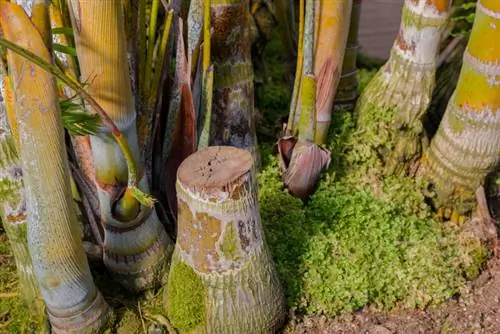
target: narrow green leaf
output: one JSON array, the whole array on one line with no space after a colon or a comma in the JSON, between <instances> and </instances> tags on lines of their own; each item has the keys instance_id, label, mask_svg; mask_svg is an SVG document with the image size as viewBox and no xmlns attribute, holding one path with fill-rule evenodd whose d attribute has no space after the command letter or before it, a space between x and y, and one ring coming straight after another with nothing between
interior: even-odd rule
<instances>
[{"instance_id":1,"label":"narrow green leaf","mask_svg":"<svg viewBox=\"0 0 500 334\"><path fill-rule=\"evenodd\" d=\"M72 47L65 46L61 44L55 43L53 43L52 46L53 46L53 50L56 51L63 53L68 54L72 56L77 57L76 49Z\"/></svg>"},{"instance_id":2,"label":"narrow green leaf","mask_svg":"<svg viewBox=\"0 0 500 334\"><path fill-rule=\"evenodd\" d=\"M68 36L74 36L74 34L72 28L68 27L57 27L59 28L54 28L50 31L52 31L52 34L62 34Z\"/></svg>"},{"instance_id":3,"label":"narrow green leaf","mask_svg":"<svg viewBox=\"0 0 500 334\"><path fill-rule=\"evenodd\" d=\"M76 107L70 107L73 109L64 109L61 107L63 126L68 130L71 135L78 136L82 136L95 135L99 130L102 125L100 117L96 114L92 114L85 112L75 104Z\"/></svg>"},{"instance_id":4,"label":"narrow green leaf","mask_svg":"<svg viewBox=\"0 0 500 334\"><path fill-rule=\"evenodd\" d=\"M132 187L128 186L131 191L134 197L135 198L143 205L151 208L154 204L156 201L153 197L145 193L138 188L133 186Z\"/></svg>"}]
</instances>

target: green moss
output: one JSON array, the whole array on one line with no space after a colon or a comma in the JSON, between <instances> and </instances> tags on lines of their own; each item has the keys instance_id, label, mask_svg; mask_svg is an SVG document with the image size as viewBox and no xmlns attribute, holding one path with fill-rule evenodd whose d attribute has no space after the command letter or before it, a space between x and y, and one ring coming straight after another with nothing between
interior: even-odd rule
<instances>
[{"instance_id":1,"label":"green moss","mask_svg":"<svg viewBox=\"0 0 500 334\"><path fill-rule=\"evenodd\" d=\"M239 246L238 244L237 233L235 225L233 221L231 221L226 224L225 229L223 236L223 240L220 246L220 250L225 257L229 260L233 260L237 259Z\"/></svg>"},{"instance_id":2,"label":"green moss","mask_svg":"<svg viewBox=\"0 0 500 334\"><path fill-rule=\"evenodd\" d=\"M471 280L477 277L480 273L482 268L488 257L488 250L477 238L468 237L462 238L463 265L465 273L467 279Z\"/></svg>"},{"instance_id":3,"label":"green moss","mask_svg":"<svg viewBox=\"0 0 500 334\"><path fill-rule=\"evenodd\" d=\"M170 273L167 289L168 297L168 303L167 312L172 325L181 330L188 331L194 329L203 323L205 318L205 288L201 279L189 266L182 262L174 260Z\"/></svg>"},{"instance_id":4,"label":"green moss","mask_svg":"<svg viewBox=\"0 0 500 334\"><path fill-rule=\"evenodd\" d=\"M115 334L119 334L140 333L142 329L141 319L136 313L129 309L125 309L117 315L119 320L115 326Z\"/></svg>"},{"instance_id":5,"label":"green moss","mask_svg":"<svg viewBox=\"0 0 500 334\"><path fill-rule=\"evenodd\" d=\"M430 207L426 204L422 190L426 185L409 178L384 175L383 155L394 148L394 139L387 125L393 116L393 110L376 108L373 104L368 104L359 122L363 122L363 131L358 130L351 113L339 112L334 114L327 147L332 151L332 165L320 181L317 191L307 204L288 195L281 180L277 159L267 145L262 151L263 169L259 176L261 214L267 240L270 246L281 278L284 284L288 305L309 314L323 314L330 316L359 309L367 305L382 309L389 309L399 306L406 308L420 308L442 302L457 293L470 275L478 272L485 260L481 242L470 242L466 248L456 230L448 228L435 218ZM362 73L361 82L364 88L372 73Z\"/></svg>"}]
</instances>

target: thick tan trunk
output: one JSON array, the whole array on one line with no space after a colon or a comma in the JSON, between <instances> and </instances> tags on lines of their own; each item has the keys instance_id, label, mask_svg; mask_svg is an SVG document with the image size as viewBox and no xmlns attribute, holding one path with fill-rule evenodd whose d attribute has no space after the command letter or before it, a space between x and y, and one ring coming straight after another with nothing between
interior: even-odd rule
<instances>
[{"instance_id":1,"label":"thick tan trunk","mask_svg":"<svg viewBox=\"0 0 500 334\"><path fill-rule=\"evenodd\" d=\"M173 324L183 332L196 333L274 333L281 325L285 315L283 292L268 249L265 243L258 209L256 182L251 154L241 149L215 146L197 152L185 160L179 169L177 183L179 214L178 221L179 231L167 288L164 299L167 312Z\"/></svg>"},{"instance_id":2,"label":"thick tan trunk","mask_svg":"<svg viewBox=\"0 0 500 334\"><path fill-rule=\"evenodd\" d=\"M1 96L3 100L0 104L0 218L10 243L15 260L19 281L19 290L21 298L31 314L37 319L39 323L43 323L46 316L44 303L34 274L32 261L29 252L27 240L27 231L26 202L22 176L22 171L18 157L14 139L7 124L5 105L6 94L3 88ZM0 86L5 87L5 77L0 73Z\"/></svg>"}]
</instances>

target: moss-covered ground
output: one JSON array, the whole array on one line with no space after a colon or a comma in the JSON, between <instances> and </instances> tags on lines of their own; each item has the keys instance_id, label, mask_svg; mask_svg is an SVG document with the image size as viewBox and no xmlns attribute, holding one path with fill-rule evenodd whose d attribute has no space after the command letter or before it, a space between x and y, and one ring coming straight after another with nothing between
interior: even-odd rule
<instances>
[{"instance_id":1,"label":"moss-covered ground","mask_svg":"<svg viewBox=\"0 0 500 334\"><path fill-rule=\"evenodd\" d=\"M340 113L334 115L327 147L332 152L332 164L320 181L315 195L306 203L288 195L282 184L273 146L279 127L279 119L287 114L290 86L285 81L285 67L278 38L273 38L264 53L268 77L266 83L256 84L256 103L260 114L259 137L261 145L262 169L259 175L261 214L266 236L284 286L289 307L302 314L322 314L330 317L359 309L367 305L383 310L395 308L418 308L439 303L457 294L466 281L476 276L487 257L487 251L478 240L463 235L458 227L443 223L435 219L420 190L424 186L411 179L393 177L383 178L375 141L383 142L386 130L379 121L385 117L390 117L389 111L374 110L369 118L372 123L371 132L358 133L352 114ZM168 327L169 323L161 305L162 290L136 299L110 284L106 275L98 275L97 284L105 293L110 304L118 309L113 333L133 333ZM29 316L16 296L17 284L13 259L3 233L0 240L0 332L20 333L29 328ZM366 85L375 71L360 70L361 88Z\"/></svg>"},{"instance_id":2,"label":"moss-covered ground","mask_svg":"<svg viewBox=\"0 0 500 334\"><path fill-rule=\"evenodd\" d=\"M36 324L32 323L30 315L28 311L23 305L19 298L18 283L14 259L10 249L10 245L5 234L0 225L0 333L25 333L35 329Z\"/></svg>"},{"instance_id":3,"label":"moss-covered ground","mask_svg":"<svg viewBox=\"0 0 500 334\"><path fill-rule=\"evenodd\" d=\"M317 191L307 204L288 195L281 182L277 159L270 143L262 149L263 168L260 177L261 214L267 237L284 284L289 306L307 314L322 314L330 316L359 309L366 305L382 309L391 309L395 307L420 308L441 302L458 293L461 286L476 275L487 256L487 252L478 240L465 236L458 227L444 224L436 219L427 204L421 190L426 186L410 178L396 177L384 177L380 154L385 150L390 151L394 145L389 125L393 113L389 110L367 110L363 118L365 131L361 132L356 129L354 116L348 112L334 114L327 146L332 155L332 164L319 183ZM270 87L258 100L263 118L271 122L280 119L278 113L286 112L287 107L267 98L269 92L279 91L279 96L287 96L280 89L279 79L284 77L279 66L269 65L271 76ZM268 64L281 64L278 40L272 40L265 55ZM376 69L359 71L360 89L364 88L376 71Z\"/></svg>"}]
</instances>

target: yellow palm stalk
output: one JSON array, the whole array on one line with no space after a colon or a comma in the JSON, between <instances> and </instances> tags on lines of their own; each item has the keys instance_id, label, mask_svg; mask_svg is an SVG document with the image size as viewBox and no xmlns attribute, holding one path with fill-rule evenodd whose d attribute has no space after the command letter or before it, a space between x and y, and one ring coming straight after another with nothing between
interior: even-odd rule
<instances>
[{"instance_id":1,"label":"yellow palm stalk","mask_svg":"<svg viewBox=\"0 0 500 334\"><path fill-rule=\"evenodd\" d=\"M316 96L316 125L315 142L318 144L325 144L333 110L333 103L338 85L341 75L344 56L349 28L352 5L352 0L321 0L317 2L316 17L317 30L315 36L315 49L314 72L316 76L317 83Z\"/></svg>"},{"instance_id":2,"label":"yellow palm stalk","mask_svg":"<svg viewBox=\"0 0 500 334\"><path fill-rule=\"evenodd\" d=\"M71 77L76 78L77 69L76 64L73 57L68 54L58 51L54 51L56 57L59 62L67 75ZM49 10L51 29L66 28L63 17L63 13L61 13L61 7L57 6L51 2L49 5ZM62 33L57 34L52 34L52 42L55 44L60 45L64 47L69 47L71 46L68 39L66 35ZM61 85L62 91L60 95L64 95L68 98L74 96L74 92L65 85Z\"/></svg>"},{"instance_id":3,"label":"yellow palm stalk","mask_svg":"<svg viewBox=\"0 0 500 334\"><path fill-rule=\"evenodd\" d=\"M484 184L486 176L498 168L500 160L500 3L496 0L480 0L477 4L476 15L468 45L464 54L463 63L457 86L450 100L437 132L421 161L419 172L420 176L432 182L436 193L435 204L437 208L443 208L447 219L450 215L455 220L472 210L476 206L475 193L479 186Z\"/></svg>"},{"instance_id":4,"label":"yellow palm stalk","mask_svg":"<svg viewBox=\"0 0 500 334\"><path fill-rule=\"evenodd\" d=\"M15 117L18 125L20 156L22 163L24 184L27 198L28 243L35 274L48 311L50 321L54 332L82 331L86 332L100 330L108 321L110 310L93 281L83 247L71 197L68 167L60 112L58 108L56 83L53 77L42 69L24 58L8 51L9 74L14 85ZM5 38L36 54L47 62L51 63L51 57L38 30L32 23L20 6L4 1L0 1L0 22ZM48 15L44 18L48 23ZM45 31L49 37L50 32Z\"/></svg>"},{"instance_id":5,"label":"yellow palm stalk","mask_svg":"<svg viewBox=\"0 0 500 334\"><path fill-rule=\"evenodd\" d=\"M392 127L391 134L394 147L388 148L393 152L379 152L385 159L387 173L406 173L415 161L420 158L424 137L422 118L430 103L432 92L435 82L435 76L440 42L451 12L451 0L405 0L399 32L392 48L390 58L371 81L360 97L355 111L359 116L358 124L365 131L365 118L374 115L384 115L389 114L392 119Z\"/></svg>"},{"instance_id":6,"label":"yellow palm stalk","mask_svg":"<svg viewBox=\"0 0 500 334\"><path fill-rule=\"evenodd\" d=\"M140 204L126 186L129 181L127 177L127 163L118 143L114 140L111 132L104 129L98 134L90 137L95 173L94 179L98 193L101 219L105 229L105 238L104 263L119 279L124 286L132 290L140 290L158 285L162 276L173 246L158 218L155 210ZM124 21L121 1L115 0L68 0L69 4L82 80L87 83L88 92L106 112L125 137L130 146L136 162L140 158L136 125L136 113L134 99L132 93L127 60L127 46ZM139 185L143 191L148 192L148 186L143 167L139 164L140 181Z\"/></svg>"}]
</instances>

